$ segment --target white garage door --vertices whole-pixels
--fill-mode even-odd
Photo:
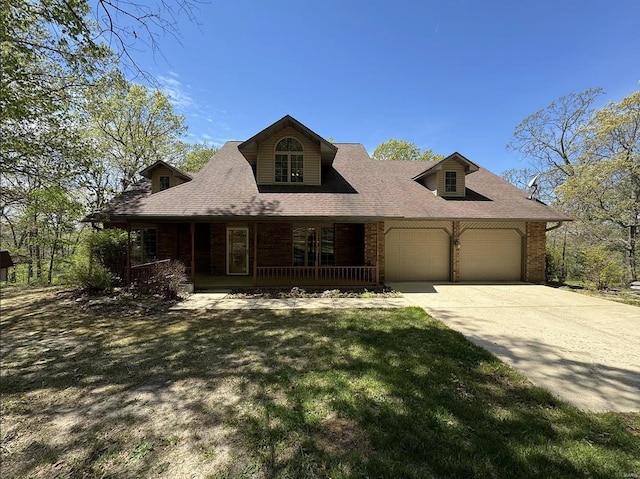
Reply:
[[[461,281],[521,281],[522,272],[522,236],[515,230],[468,229],[464,231],[460,237],[459,277]]]
[[[387,280],[406,281],[414,280],[449,281],[450,257],[450,243],[449,236],[445,231],[437,229],[392,229],[385,236],[385,276]]]

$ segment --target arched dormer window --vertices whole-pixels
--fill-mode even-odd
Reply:
[[[280,183],[303,183],[303,148],[301,143],[294,138],[285,138],[276,143],[275,154],[275,182]]]

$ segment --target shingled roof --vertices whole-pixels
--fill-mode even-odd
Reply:
[[[252,167],[238,148],[243,142],[231,141],[225,144],[199,173],[193,175],[192,181],[152,194],[144,181],[115,201],[105,210],[86,219],[90,221],[107,221],[143,220],[154,221],[187,219],[192,220],[243,218],[359,220],[410,219],[433,220],[482,220],[565,221],[571,218],[541,203],[526,199],[526,193],[481,167],[466,176],[467,193],[465,198],[443,198],[435,195],[423,185],[413,179],[426,171],[424,162],[371,160],[362,144],[335,144],[336,151],[332,166],[323,166],[321,186],[278,185],[265,186],[257,185]]]

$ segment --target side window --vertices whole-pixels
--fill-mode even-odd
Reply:
[[[446,172],[445,173],[445,193],[453,193],[457,192],[457,173],[454,171],[448,171]]]
[[[303,148],[300,142],[294,138],[284,138],[277,143],[275,150],[275,182],[280,183],[300,183],[304,182],[304,174],[303,167],[304,163]]]
[[[160,176],[159,181],[159,191],[162,191],[167,189],[170,188],[170,177],[168,176]]]
[[[157,230],[154,228],[143,228],[132,231],[132,259],[134,263],[144,263],[156,260],[157,256]]]

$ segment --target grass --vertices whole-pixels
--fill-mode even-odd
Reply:
[[[585,283],[577,281],[568,281],[565,283],[554,283],[549,285],[557,288],[566,289],[590,296],[600,298],[625,304],[640,307],[640,291],[633,290],[629,288],[624,288],[604,290],[599,291],[599,290],[590,289]]]
[[[52,290],[2,291],[1,443],[3,477],[181,477],[194,475],[213,478],[410,477],[640,478],[640,414],[588,414],[558,400],[416,307],[398,310],[298,310],[280,311],[174,312],[139,309],[130,314],[115,313],[104,308],[91,309],[58,299]]]

